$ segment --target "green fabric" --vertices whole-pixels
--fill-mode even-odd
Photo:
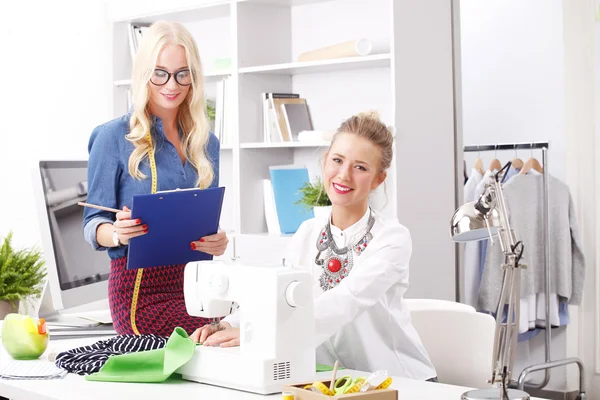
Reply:
[[[195,351],[196,345],[182,328],[177,327],[169,338],[164,348],[155,350],[144,351],[114,356],[110,357],[102,367],[99,372],[86,376],[85,379],[93,381],[154,383],[163,382],[169,378],[177,369],[189,361],[193,356]]]
[[[322,364],[316,364],[316,372],[324,372],[333,371],[333,366],[326,365]],[[338,370],[343,370],[344,368],[345,367],[339,366],[338,365]]]

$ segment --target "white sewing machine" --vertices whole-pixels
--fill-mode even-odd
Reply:
[[[235,309],[234,302],[239,304],[241,313],[240,334],[240,347],[227,348],[198,346],[192,359],[178,370],[184,379],[252,392],[266,394],[281,392],[283,384],[311,381],[314,377],[316,364],[315,359],[312,283],[309,271],[287,267],[260,267],[225,261],[202,261],[187,264],[184,274],[184,292],[187,311],[190,315],[208,318],[221,317],[229,314]]]

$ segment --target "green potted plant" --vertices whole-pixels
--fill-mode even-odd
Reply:
[[[331,211],[331,202],[325,190],[322,179],[318,177],[314,183],[308,182],[301,187],[299,191],[302,195],[301,199],[295,203],[308,209],[312,208],[316,218],[327,218]]]
[[[216,111],[215,106],[213,101],[207,99],[205,103],[206,104],[205,109],[206,107],[206,112],[208,119],[211,123],[213,123],[215,119],[215,113]]]
[[[21,249],[17,250],[12,245],[12,232],[9,232],[7,236],[3,239],[0,249],[0,319],[4,319],[7,314],[18,310],[19,302],[22,301],[26,302],[32,298],[39,297],[42,291],[46,273],[44,266],[45,263],[41,252],[36,248]]]

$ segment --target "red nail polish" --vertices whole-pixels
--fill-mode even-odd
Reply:
[[[199,239],[200,242],[204,242],[204,239],[202,238]]]
[[[136,221],[136,224],[140,224],[141,222],[140,218],[139,220],[138,218]]]
[[[196,250],[196,246],[195,243],[191,243],[191,246],[192,250]]]
[[[145,228],[144,233],[147,233],[149,231],[146,229]]]
[[[148,228],[146,224],[145,224],[142,226],[144,230],[148,230],[146,229]]]

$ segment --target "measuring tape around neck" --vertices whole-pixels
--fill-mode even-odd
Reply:
[[[139,268],[137,272],[136,277],[132,298],[130,314],[130,320],[132,329],[135,335],[140,335],[139,330],[137,329],[135,317],[136,315],[137,302],[143,274],[143,268]],[[150,164],[152,181],[151,193],[155,194],[157,190],[157,172],[152,138],[150,133],[148,133],[147,138],[149,143],[149,147],[148,156]]]

